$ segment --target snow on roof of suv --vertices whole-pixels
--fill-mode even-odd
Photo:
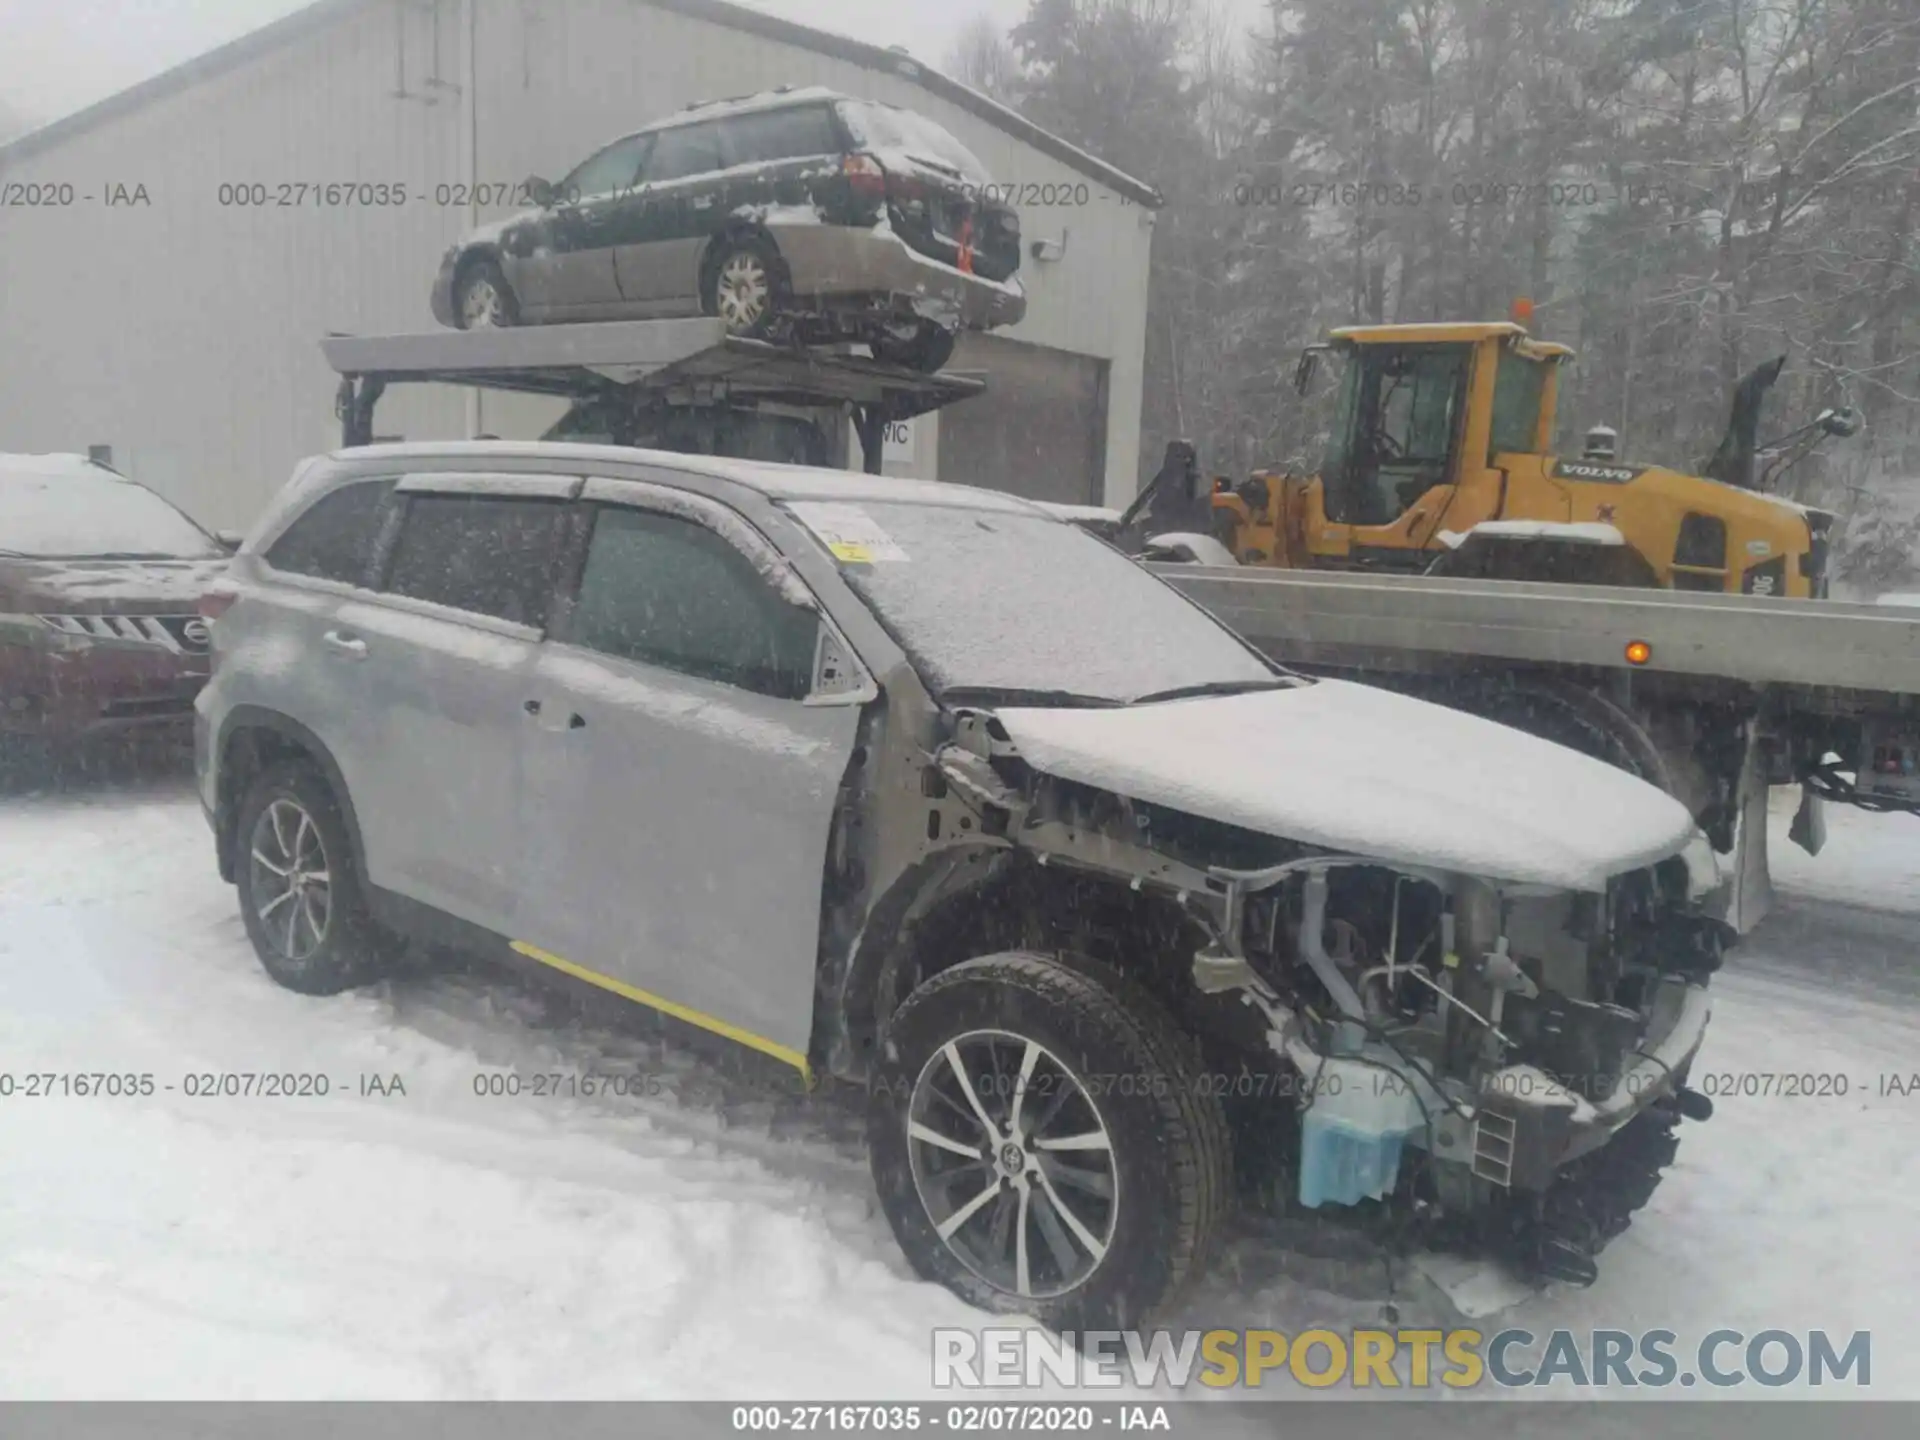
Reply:
[[[823,85],[769,90],[742,96],[689,104],[679,111],[642,127],[634,133],[644,133],[698,120],[705,120],[798,104],[841,101],[856,98]]]

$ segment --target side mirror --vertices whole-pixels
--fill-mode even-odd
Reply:
[[[244,542],[246,537],[245,532],[234,530],[223,529],[214,532],[214,537],[219,545],[230,554],[235,553]]]
[[[1317,349],[1309,348],[1302,352],[1294,374],[1293,385],[1297,394],[1303,397],[1307,395],[1318,369],[1319,353]]]
[[[555,192],[554,186],[548,181],[534,174],[523,183],[523,189],[529,198],[537,205],[544,207],[549,206],[553,203]]]

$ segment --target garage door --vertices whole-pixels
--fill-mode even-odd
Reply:
[[[1103,493],[1106,425],[1106,361],[984,335],[963,336],[947,369],[985,373],[987,392],[940,411],[938,425],[938,475],[941,480],[1006,491],[1033,499],[1080,504],[1098,504]]]

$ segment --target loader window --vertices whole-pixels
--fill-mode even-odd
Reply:
[[[1464,406],[1469,346],[1439,345],[1359,347],[1348,361],[1331,445],[1322,470],[1329,518],[1341,523],[1378,526],[1391,523],[1428,490],[1447,481]]]
[[[1546,377],[1546,362],[1526,358],[1509,349],[1502,349],[1498,363],[1492,412],[1488,459],[1499,453],[1532,453],[1534,446]]]

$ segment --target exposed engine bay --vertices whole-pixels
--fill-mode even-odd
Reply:
[[[1427,1240],[1493,1251],[1529,1275],[1589,1284],[1597,1273],[1594,1256],[1650,1195],[1674,1149],[1673,1124],[1712,1113],[1710,1103],[1684,1083],[1709,1018],[1706,981],[1720,963],[1725,927],[1689,913],[1688,869],[1679,861],[1621,876],[1604,895],[1586,895],[1385,866],[1360,856],[1307,856],[1259,871],[1229,872],[1222,945],[1195,958],[1195,980],[1203,989],[1238,988],[1268,1016],[1270,1042],[1301,1078],[1297,1202],[1309,1208],[1383,1203]]]
[[[940,772],[981,820],[978,831],[1025,851],[1045,870],[1120,880],[1135,895],[1166,895],[1209,941],[1186,954],[1188,986],[1238,1015],[1242,1056],[1262,1047],[1291,1078],[1289,1125],[1272,1125],[1264,1143],[1284,1155],[1285,1204],[1344,1215],[1409,1244],[1496,1258],[1527,1279],[1591,1283],[1599,1251],[1650,1197],[1676,1147],[1679,1120],[1708,1118],[1712,1103],[1685,1083],[1711,1014],[1707,986],[1734,934],[1701,903],[1718,879],[1704,845],[1613,877],[1601,893],[1509,882],[1288,842],[1033,772],[983,715],[941,752]]]

